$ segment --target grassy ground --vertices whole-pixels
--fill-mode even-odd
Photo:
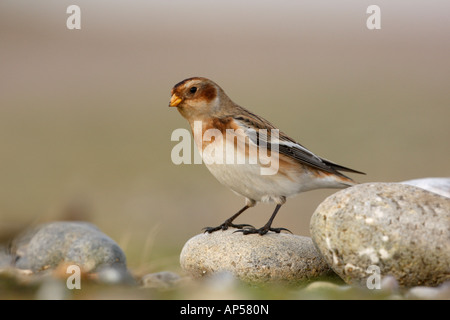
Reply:
[[[72,299],[76,300],[95,299],[131,299],[198,300],[253,300],[334,299],[406,299],[413,298],[407,295],[407,290],[394,291],[388,290],[371,290],[347,286],[338,278],[320,279],[316,281],[296,284],[249,284],[240,282],[227,276],[220,275],[214,278],[195,280],[184,278],[174,285],[169,287],[146,287],[141,284],[137,286],[98,283],[99,281],[82,278],[80,289],[69,290],[66,286],[66,278],[48,275],[44,276],[14,275],[2,272],[0,276],[0,299]]]

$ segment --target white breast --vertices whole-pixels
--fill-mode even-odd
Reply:
[[[210,171],[216,178],[220,182],[235,192],[249,199],[264,202],[283,202],[283,198],[291,196],[300,192],[301,186],[295,178],[292,180],[281,174],[267,175],[263,175],[261,169],[263,168],[258,160],[258,154],[255,148],[246,153],[240,148],[235,149],[235,145],[229,140],[224,141],[217,138],[214,142],[209,144],[203,151],[199,150],[205,164]],[[274,157],[270,160],[278,162],[278,158]],[[247,151],[250,147],[247,144]]]

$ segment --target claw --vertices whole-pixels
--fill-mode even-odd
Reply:
[[[292,234],[293,234],[289,229],[285,228],[269,228],[269,231],[274,231],[272,232],[280,233],[282,231],[286,231]]]
[[[223,231],[228,229],[230,227],[238,229],[249,228],[254,228],[252,225],[248,224],[236,224],[228,223],[224,223],[216,227],[205,227],[201,229],[204,230],[204,233],[209,232],[207,233],[212,233],[216,231],[221,230]]]
[[[277,233],[279,233],[282,231],[286,231],[292,234],[293,233],[289,230],[285,228],[272,228],[270,227],[268,228],[263,227],[258,229],[254,228],[250,228],[237,230],[232,233],[241,232],[245,235],[252,234],[258,234],[262,236],[270,231]]]
[[[247,227],[252,228],[254,228],[254,226],[249,224],[241,224],[235,225],[237,224],[231,224],[230,226],[237,229],[242,229]]]

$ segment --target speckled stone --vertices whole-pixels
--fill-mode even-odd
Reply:
[[[366,286],[370,276],[375,274],[378,268],[380,276],[393,276],[402,287],[421,286],[435,286],[450,279],[450,199],[410,185],[391,183],[368,183],[355,186],[335,193],[319,205],[312,217],[310,227],[312,238],[316,246],[336,273],[349,284],[357,283]]]
[[[7,249],[1,246],[0,247],[0,270],[10,267],[12,264],[14,259],[13,258],[7,251]]]
[[[126,260],[125,255],[121,249],[113,240],[103,233],[95,225],[84,222],[65,222],[61,221],[41,225],[27,231],[16,238],[13,242],[13,247],[15,252],[16,258],[15,266],[20,269],[28,269],[34,272],[56,267],[62,263],[73,263],[78,265],[86,272],[93,272],[105,267],[111,267],[121,269],[126,269]]]
[[[263,236],[257,234],[245,235],[241,233],[233,233],[236,229],[231,229],[224,231],[218,231],[210,234],[206,233],[197,235],[187,241],[182,250],[180,257],[180,263],[183,270],[195,278],[222,272],[229,272],[241,280],[248,282],[268,282],[272,281],[291,282],[298,282],[325,276],[334,275],[322,257],[318,253],[313,244],[311,238],[284,233],[269,233]]]
[[[141,281],[142,283],[142,287],[147,288],[161,288],[166,289],[174,287],[182,281],[182,278],[177,274],[173,272],[169,271],[162,271],[160,272],[148,274],[142,277]]]

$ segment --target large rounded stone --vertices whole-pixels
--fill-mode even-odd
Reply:
[[[13,257],[7,252],[6,248],[3,248],[0,244],[0,271],[5,268],[7,268],[11,265],[13,261]]]
[[[35,272],[50,268],[56,267],[62,263],[73,263],[78,265],[86,272],[96,271],[105,267],[112,267],[124,270],[126,269],[126,260],[125,255],[119,246],[110,238],[92,224],[84,222],[54,222],[38,226],[31,230],[27,231],[14,240],[13,245],[16,257],[15,266],[20,269],[29,269]]]
[[[180,262],[182,269],[195,278],[221,272],[230,272],[239,279],[249,282],[262,282],[275,281],[296,282],[333,274],[331,270],[315,248],[310,238],[306,237],[283,233],[269,233],[263,236],[255,234],[247,235],[233,232],[237,229],[230,229],[225,231],[218,231],[211,234],[207,233],[196,235],[185,244],[180,255]]]
[[[408,287],[422,285],[434,286],[450,279],[450,199],[409,185],[390,183],[369,183],[355,186],[335,193],[319,205],[312,217],[310,227],[313,241],[335,272],[348,283],[359,283],[365,286],[369,281],[374,284],[377,276],[393,276],[401,286]]]

